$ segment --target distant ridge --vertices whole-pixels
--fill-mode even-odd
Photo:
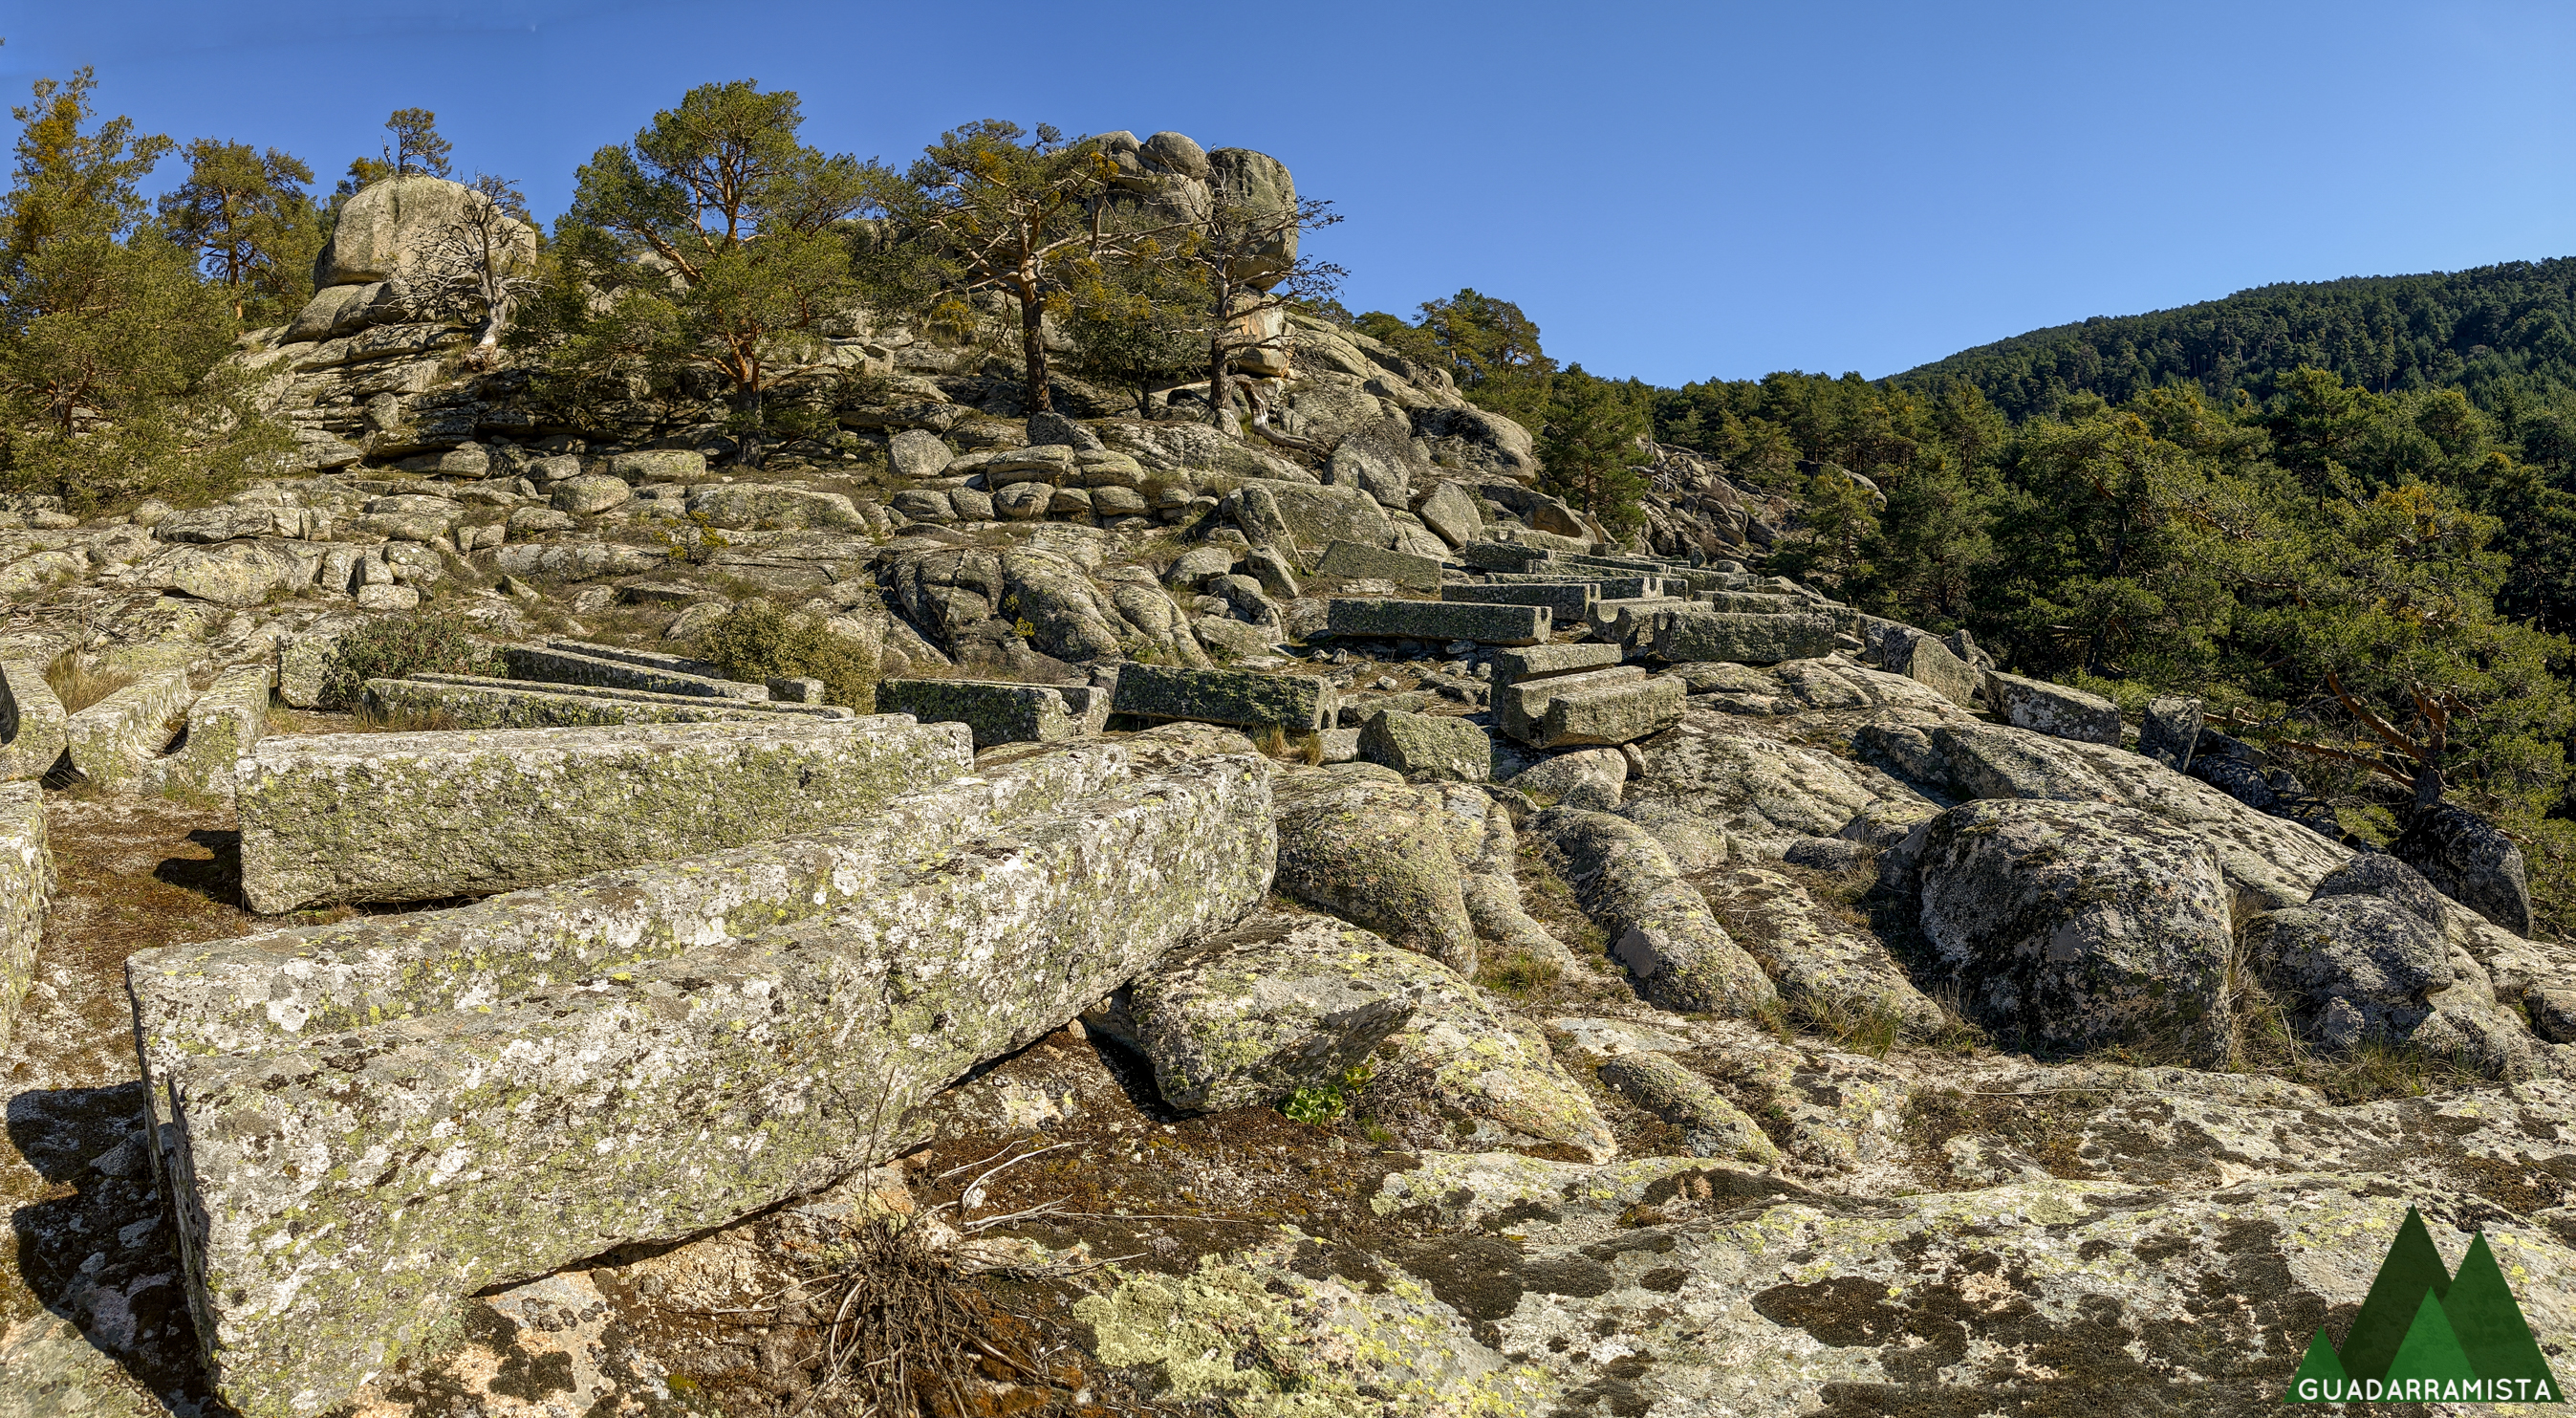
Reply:
[[[2263,399],[2280,376],[2304,365],[2330,369],[2350,383],[2392,391],[2431,386],[2465,385],[2476,398],[2508,388],[2544,395],[2576,385],[2576,257],[2458,271],[2267,285],[2181,308],[2083,322],[2038,330],[1958,353],[1891,377],[1892,386],[1917,387],[1964,379],[2014,419],[2054,409],[2068,394],[2093,393],[2115,402],[2160,385],[2192,384],[2221,401],[2240,388]]]

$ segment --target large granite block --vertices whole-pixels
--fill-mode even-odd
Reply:
[[[1435,641],[1470,641],[1487,644],[1530,645],[1547,640],[1553,623],[1545,607],[1365,598],[1338,598],[1329,602],[1327,628],[1336,636],[1407,638]]]
[[[1338,539],[1327,545],[1312,569],[1315,576],[1348,580],[1361,579],[1382,579],[1414,591],[1437,591],[1441,586],[1442,562],[1433,558],[1400,551],[1382,549]]]
[[[65,729],[70,762],[83,781],[110,790],[133,791],[141,781],[148,763],[159,757],[174,735],[174,723],[183,717],[195,697],[184,671],[170,670],[148,674],[67,718]]]
[[[907,713],[924,723],[954,722],[968,725],[977,749],[1014,742],[1053,743],[1099,733],[1105,725],[1111,697],[1108,691],[1087,686],[1031,684],[999,681],[893,679],[878,684],[876,706],[882,712]]]
[[[1543,711],[1533,713],[1534,731],[1528,740],[1536,747],[1551,749],[1628,743],[1657,733],[1679,722],[1684,709],[1687,687],[1679,677],[1661,676],[1627,683],[1593,685],[1545,695]]]
[[[68,742],[68,717],[39,665],[29,661],[0,662],[0,683],[5,683],[16,708],[16,727],[0,740],[0,781],[40,780],[58,764]]]
[[[1498,693],[1507,686],[1523,681],[1584,672],[1618,665],[1622,658],[1622,646],[1596,641],[1575,643],[1542,645],[1496,651],[1491,658],[1493,683]]]
[[[1203,670],[1131,663],[1121,667],[1112,703],[1113,712],[1153,719],[1184,719],[1253,727],[1279,726],[1295,733],[1333,727],[1339,709],[1338,692],[1332,683],[1316,676],[1263,674],[1251,671]]]
[[[2117,746],[2120,742],[2120,712],[2113,701],[2080,689],[1990,670],[1984,677],[1986,707],[2010,725],[2061,738]]]
[[[1586,620],[1597,595],[1597,583],[1578,581],[1545,581],[1474,585],[1454,584],[1439,587],[1441,599],[1447,602],[1546,606],[1553,624],[1572,625]]]
[[[1517,681],[1496,691],[1496,722],[1508,736],[1534,743],[1541,734],[1547,703],[1557,695],[1607,686],[1641,682],[1649,676],[1645,666],[1619,665],[1595,670]]]
[[[622,866],[768,840],[844,823],[895,795],[956,777],[971,763],[971,738],[963,725],[918,725],[905,715],[833,720],[780,717],[759,722],[323,736],[265,740],[242,762],[238,788],[244,894],[253,911],[273,913],[338,902],[420,900],[506,891]]]
[[[1837,624],[1833,616],[1814,610],[1780,614],[1744,614],[1694,609],[1666,612],[1657,621],[1653,637],[1653,654],[1668,663],[1711,661],[1764,665],[1828,655],[1836,648]]]
[[[856,711],[842,707],[619,689],[611,687],[508,680],[476,676],[423,674],[400,680],[372,679],[364,685],[364,701],[377,711],[436,718],[455,729],[594,727],[636,724],[735,721],[770,722],[789,715],[840,720],[855,717]]]
[[[265,663],[225,670],[189,708],[185,737],[179,750],[157,765],[160,787],[220,798],[233,796],[236,762],[257,743],[266,730],[273,670]]]
[[[661,693],[766,701],[770,694],[765,684],[719,679],[692,672],[635,662],[632,658],[612,658],[594,653],[574,651],[552,646],[504,646],[503,659],[509,677],[525,681],[632,689]]]
[[[1494,572],[1525,573],[1534,571],[1550,562],[1553,554],[1544,549],[1515,543],[1471,542],[1458,548],[1457,557],[1467,565]]]
[[[1266,770],[1257,760],[1217,758],[1175,765],[919,864],[828,914],[482,1009],[396,1021],[260,1052],[192,1059],[171,1070],[163,1136],[188,1294],[215,1395],[246,1418],[288,1418],[336,1408],[374,1375],[449,1334],[458,1302],[481,1288],[533,1278],[623,1244],[674,1242],[814,1190],[920,1140],[912,1108],[977,1066],[1053,1031],[1192,935],[1227,923],[1266,895],[1277,853]]]

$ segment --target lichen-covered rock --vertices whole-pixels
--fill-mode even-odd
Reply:
[[[1598,683],[1549,691],[1555,680],[1515,686],[1525,712],[1532,710],[1524,740],[1539,748],[1632,743],[1671,727],[1684,713],[1685,686],[1668,676],[1620,683]]]
[[[1833,834],[1875,800],[1904,795],[1902,790],[1873,783],[1858,764],[1743,729],[1727,716],[1693,711],[1671,729],[1637,743],[1646,767],[1629,784],[1630,801],[1661,800],[1705,818],[1742,841],[1778,851],[1794,838]]]
[[[511,678],[529,682],[645,691],[654,693],[765,702],[770,694],[765,684],[715,678],[703,672],[712,667],[670,656],[639,657],[635,652],[607,653],[610,647],[560,643],[543,646],[507,646],[501,655]]]
[[[1618,1144],[1590,1096],[1554,1056],[1536,1025],[1501,1014],[1462,974],[1416,956],[1410,967],[1396,961],[1396,975],[1417,998],[1410,1021],[1378,1047],[1368,1088],[1382,1096],[1429,1098],[1437,1120],[1416,1119],[1416,1144],[1454,1151],[1548,1143],[1569,1147],[1598,1162],[1617,1156]],[[1362,1112],[1372,1106],[1364,1093]]]
[[[1483,783],[1491,776],[1493,742],[1482,728],[1460,717],[1385,710],[1372,715],[1361,729],[1360,756],[1410,778]]]
[[[761,841],[843,823],[894,795],[953,778],[971,764],[971,737],[963,725],[916,725],[905,715],[832,721],[778,717],[765,722],[321,736],[264,740],[242,764],[238,789],[244,895],[254,911],[273,913],[331,902],[417,900],[512,890],[617,867]]]
[[[38,664],[24,660],[0,662],[0,683],[5,683],[16,708],[15,723],[6,739],[0,739],[0,781],[40,780],[56,766],[68,742],[68,716]]]
[[[1510,780],[1510,787],[1556,805],[1606,812],[1618,811],[1623,799],[1623,790],[1629,771],[1626,758],[1618,749],[1602,748],[1556,754]]]
[[[37,952],[43,937],[56,880],[41,791],[32,784],[0,785],[0,1049],[8,1046],[20,1006],[32,982]]]
[[[1423,953],[1463,973],[1474,972],[1478,944],[1464,898],[1461,874],[1437,797],[1403,784],[1391,771],[1368,764],[1281,773],[1278,784],[1280,849],[1277,888],[1282,894],[1379,933],[1400,947]]]
[[[1655,1116],[1682,1129],[1690,1156],[1736,1158],[1763,1167],[1779,1161],[1779,1150],[1752,1119],[1696,1073],[1661,1052],[1638,1051],[1620,1054],[1603,1063],[1596,1073],[1601,1082]]]
[[[236,761],[265,733],[271,690],[272,669],[265,663],[227,670],[189,707],[185,735],[179,751],[161,765],[161,788],[179,787],[197,794],[225,798],[232,797]]]
[[[1312,568],[1315,576],[1342,579],[1380,579],[1417,591],[1440,590],[1442,567],[1440,560],[1339,539],[1328,544]]]
[[[2413,813],[2400,837],[2390,845],[2389,854],[2417,868],[2439,891],[2505,930],[2528,937],[2532,930],[2532,910],[2524,858],[2512,840],[2491,822],[2455,804],[2439,803]]]
[[[1331,682],[1318,676],[1261,674],[1253,671],[1201,670],[1132,663],[1121,668],[1112,704],[1113,712],[1157,719],[1190,719],[1253,727],[1280,726],[1293,732],[1317,730],[1331,725],[1338,711],[1338,694]]]
[[[133,791],[148,763],[160,756],[173,736],[173,722],[184,714],[195,697],[184,672],[163,671],[146,675],[67,718],[65,730],[70,763],[84,781],[109,790]]]
[[[549,493],[552,509],[577,517],[594,516],[626,503],[633,497],[632,486],[623,479],[602,473],[579,476],[553,484]]]
[[[1440,969],[1418,955],[1396,949],[1371,933],[1326,917],[1268,910],[1169,954],[1130,988],[1125,1010],[1136,1048],[1153,1064],[1157,1089],[1171,1105],[1196,1112],[1278,1104],[1300,1089],[1335,1084],[1408,1020],[1424,992],[1425,972]]]
[[[797,713],[820,718],[850,718],[856,712],[839,706],[813,706],[580,685],[538,685],[472,676],[418,676],[401,680],[370,679],[363,686],[363,702],[382,713],[419,715],[461,729],[596,727],[619,725],[768,720]]]
[[[1508,646],[1530,646],[1545,641],[1552,631],[1548,608],[1536,606],[1346,597],[1330,601],[1327,628],[1336,636],[1421,639],[1442,642],[1461,640]]]
[[[2229,1025],[2230,894],[2214,854],[2198,834],[2131,809],[2093,803],[1982,800],[1951,810],[1929,826],[1919,863],[1923,935],[1960,987],[1963,1010],[1999,1036],[2036,1051],[2078,1051],[2116,1045],[2166,1046],[2205,1062],[2223,1056]]]
[[[2203,702],[2195,697],[2162,696],[2150,700],[2140,722],[2136,752],[2178,772],[2188,771],[2202,727]]]
[[[1937,639],[1925,635],[1916,637],[1900,668],[1909,677],[1939,692],[1964,708],[1973,702],[1982,686],[1978,672],[1954,656]]]
[[[2010,725],[2059,738],[2117,746],[2120,740],[2120,711],[2112,701],[2079,689],[1989,670],[1985,677],[1986,704]]]
[[[1019,684],[993,681],[943,679],[935,680],[885,680],[878,684],[876,706],[881,712],[909,714],[924,723],[961,723],[968,726],[978,749],[1014,742],[1056,743],[1099,732],[1108,714],[1109,691],[1088,686]]]
[[[2338,896],[2372,896],[2399,906],[2422,922],[2439,930],[2446,922],[2449,913],[2441,895],[2421,873],[2394,857],[2382,852],[2360,852],[2318,882],[2310,895],[2310,905],[2320,904]]]
[[[2343,895],[2255,917],[2244,930],[2248,958],[2265,982],[2290,1006],[2293,1026],[2330,1049],[2348,1052],[2368,1043],[2393,1044],[2404,1042],[2435,1009],[2429,993],[2450,989],[2454,975],[2440,932],[2397,904],[2374,896]]]
[[[1687,884],[1654,838],[1634,823],[1601,813],[1558,807],[1541,812],[1530,824],[1556,854],[1559,874],[1574,887],[1586,910],[1611,936],[1611,955],[1633,975],[1648,998],[1668,1009],[1744,1015],[1775,1000],[1777,991],[1761,969],[1715,920],[1699,892]]]
[[[215,1392],[247,1418],[277,1418],[334,1407],[371,1374],[438,1337],[462,1297],[628,1243],[677,1240],[810,1190],[903,1149],[908,1110],[973,1067],[1039,1038],[1186,937],[1233,918],[1263,896],[1273,847],[1265,773],[1254,760],[1180,762],[906,871],[829,914],[492,1007],[399,1021],[265,1052],[187,1060],[169,1073],[173,1126],[163,1129],[190,1299]]]
[[[1745,614],[1694,608],[1656,615],[1653,627],[1652,653],[1666,662],[1716,661],[1763,665],[1830,654],[1835,648],[1839,627],[1831,616],[1813,610],[1775,614]]]
[[[1728,933],[1769,975],[1786,1007],[1809,1021],[1847,1025],[1877,1017],[1888,1017],[1906,1032],[1928,1035],[1944,1023],[1939,1007],[1924,996],[1879,940],[1864,929],[1834,929],[1832,918],[1798,882],[1767,868],[1742,865],[1702,879],[1712,910],[1728,925]]]

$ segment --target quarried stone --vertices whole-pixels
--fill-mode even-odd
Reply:
[[[1312,569],[1316,576],[1348,580],[1381,579],[1412,590],[1433,591],[1440,589],[1442,562],[1432,558],[1337,539],[1327,545]]]
[[[1545,607],[1365,598],[1336,598],[1329,603],[1327,629],[1336,636],[1424,639],[1443,642],[1461,640],[1503,645],[1535,645],[1549,638],[1552,618]]]
[[[2115,702],[2083,690],[1989,670],[1985,676],[1986,706],[2012,726],[2071,740],[2117,746],[2120,741],[2120,714]]]
[[[1332,726],[1338,711],[1338,694],[1331,682],[1315,676],[1269,675],[1250,671],[1198,670],[1156,665],[1132,664],[1121,667],[1112,703],[1113,712],[1155,719],[1185,719],[1253,727],[1279,726],[1292,731],[1314,731]]]
[[[66,725],[67,748],[73,769],[88,783],[112,790],[131,790],[144,773],[147,764],[158,757],[173,737],[173,725],[195,699],[185,674],[176,670],[150,673],[68,718]]]
[[[33,969],[46,924],[55,877],[41,790],[32,784],[0,785],[0,1048],[9,1044],[18,1010],[32,982]]]
[[[1659,617],[1653,635],[1653,654],[1669,663],[1715,661],[1761,665],[1824,656],[1835,650],[1838,628],[1832,616],[1814,610],[1773,614],[1749,614],[1694,610],[1670,612]]]
[[[1087,686],[1030,684],[1000,681],[895,679],[879,682],[876,703],[881,712],[907,713],[924,723],[961,723],[968,726],[978,749],[1002,743],[1025,742],[1054,743],[1101,732],[1109,712],[1110,692]]]

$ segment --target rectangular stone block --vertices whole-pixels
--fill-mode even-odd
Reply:
[[[1192,935],[1228,923],[1266,895],[1277,850],[1266,771],[1256,759],[1218,758],[1176,765],[919,865],[832,913],[492,1007],[392,1022],[264,1052],[193,1059],[172,1071],[164,1136],[185,1280],[214,1393],[244,1418],[290,1418],[333,1409],[385,1368],[447,1337],[459,1301],[483,1287],[527,1280],[620,1245],[677,1241],[805,1193],[903,1150],[923,1135],[910,1110],[978,1065],[1041,1038]]]
[[[1664,613],[1655,626],[1652,652],[1665,662],[1718,661],[1763,665],[1830,654],[1835,648],[1838,628],[1833,617],[1818,611],[1754,615],[1694,609]]]
[[[387,914],[138,952],[125,967],[144,1077],[161,1078],[188,1058],[262,1048],[402,1018],[466,1009],[720,943],[739,932],[822,915],[1009,821],[1059,809],[1133,776],[1139,753],[1126,744],[1094,744],[1021,758],[1005,766],[893,797],[854,824],[671,862],[643,864],[509,893],[447,910]]]
[[[1328,602],[1327,629],[1334,635],[1473,642],[1506,645],[1529,645],[1546,641],[1552,629],[1551,616],[1545,607],[1339,597]]]
[[[1533,743],[1542,735],[1547,704],[1557,695],[1641,682],[1649,676],[1644,666],[1620,665],[1601,669],[1518,682],[1497,690],[1496,723],[1511,737]]]
[[[1498,585],[1578,582],[1593,586],[1595,599],[1631,599],[1652,594],[1660,594],[1660,579],[1641,576],[1611,575],[1592,575],[1576,569],[1555,572],[1509,573],[1488,573],[1488,582]]]
[[[1041,685],[1001,681],[896,679],[879,682],[876,706],[883,712],[910,714],[923,723],[961,723],[969,726],[976,748],[1016,742],[1053,743],[1100,733],[1105,726],[1111,693],[1080,685]]]
[[[1647,737],[1677,723],[1684,710],[1687,687],[1678,677],[1656,677],[1631,683],[1596,685],[1548,695],[1531,742],[1541,748],[1623,744]]]
[[[549,648],[599,659],[608,659],[666,672],[734,683],[725,677],[721,667],[712,662],[689,656],[584,641],[568,637],[549,637],[545,643]]]
[[[148,674],[89,707],[70,715],[66,722],[67,753],[81,780],[114,791],[133,791],[140,784],[147,764],[161,756],[174,734],[173,722],[182,718],[195,697],[184,672],[168,671]]]
[[[1328,544],[1312,569],[1315,576],[1345,579],[1383,579],[1409,589],[1429,592],[1440,589],[1442,562],[1429,557],[1368,546],[1345,540],[1336,540]]]
[[[6,1048],[13,1039],[15,1019],[32,981],[33,971],[49,912],[50,895],[56,884],[41,790],[33,783],[0,785],[0,1048]]]
[[[1693,604],[1680,598],[1652,596],[1612,601],[1595,602],[1588,623],[1594,634],[1624,644],[1635,644],[1641,633],[1650,634],[1657,613]]]
[[[956,777],[971,764],[971,737],[962,725],[917,725],[906,715],[824,720],[779,717],[756,722],[320,736],[264,740],[242,763],[237,795],[245,898],[263,915],[339,902],[419,900],[507,891],[618,867],[769,840],[845,822],[894,796]]]
[[[1338,691],[1331,682],[1315,676],[1263,674],[1251,671],[1203,670],[1144,664],[1121,665],[1111,707],[1117,713],[1155,719],[1183,719],[1253,727],[1279,726],[1294,733],[1333,727],[1338,711]]]
[[[1544,549],[1513,543],[1489,542],[1472,542],[1457,548],[1457,558],[1467,565],[1490,571],[1520,573],[1533,572],[1550,562],[1553,554]]]
[[[1545,581],[1479,585],[1446,585],[1439,588],[1443,602],[1534,605],[1548,608],[1552,624],[1573,624],[1585,621],[1596,598],[1596,583],[1576,581]]]
[[[1812,608],[1815,603],[1806,598],[1786,596],[1774,593],[1709,590],[1694,593],[1691,599],[1719,612],[1749,614],[1781,614]]]
[[[157,764],[161,791],[177,788],[187,792],[230,799],[233,795],[236,763],[264,735],[271,695],[272,669],[265,663],[225,670],[189,708],[185,737],[179,750]]]
[[[722,679],[550,646],[508,646],[503,649],[504,667],[511,678],[526,681],[632,689],[662,693],[766,702],[770,696],[766,685]]]
[[[337,650],[339,635],[327,633],[309,633],[282,637],[277,643],[277,683],[279,698],[292,708],[309,709],[320,708],[323,685]]]
[[[2116,746],[2120,743],[2120,714],[2115,702],[2083,690],[1989,670],[1984,678],[1986,708],[2012,726],[2067,739]]]
[[[1497,693],[1507,686],[1524,681],[1584,672],[1616,665],[1623,659],[1621,646],[1597,641],[1580,643],[1540,645],[1494,652],[1491,660],[1493,681]]]
[[[376,679],[365,682],[364,701],[379,712],[441,717],[453,729],[602,727],[635,724],[769,721],[800,710],[821,718],[855,718],[855,711],[818,714],[809,711],[837,706],[782,705],[777,703],[460,676],[396,680]]]
[[[17,724],[14,733],[0,741],[0,781],[24,781],[44,778],[60,760],[68,741],[68,715],[44,675],[43,667],[31,661],[0,661],[0,684],[5,684],[16,708]]]

